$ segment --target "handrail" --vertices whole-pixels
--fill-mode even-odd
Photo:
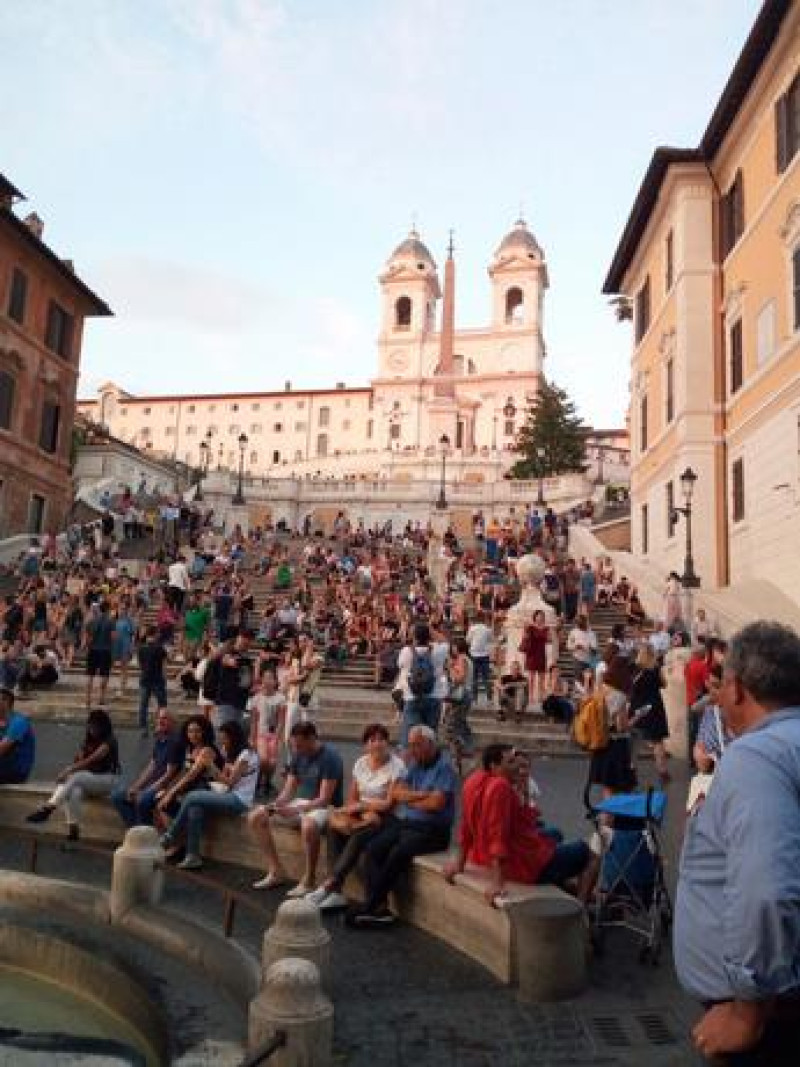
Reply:
[[[253,1051],[242,1061],[239,1067],[255,1067],[266,1062],[277,1051],[286,1046],[288,1038],[286,1031],[278,1030],[271,1038]]]

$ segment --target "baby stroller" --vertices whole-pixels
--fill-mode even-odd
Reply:
[[[658,964],[663,939],[672,923],[672,905],[664,877],[662,852],[659,836],[666,809],[666,794],[649,788],[646,793],[628,793],[611,796],[597,804],[591,804],[588,786],[584,796],[588,816],[594,822],[600,857],[600,870],[594,901],[587,906],[595,952],[602,953],[606,929],[614,927],[624,928],[641,942],[639,953],[640,962]]]

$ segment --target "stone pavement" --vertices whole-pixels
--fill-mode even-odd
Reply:
[[[376,932],[351,931],[335,916],[324,919],[333,936],[333,995],[336,1008],[336,1063],[345,1067],[519,1067],[574,1064],[578,1067],[675,1067],[699,1063],[686,1039],[697,1009],[678,988],[668,951],[657,968],[638,964],[636,947],[622,932],[612,931],[605,956],[590,965],[590,987],[581,998],[557,1005],[526,1006],[478,965],[434,938],[404,926]],[[538,760],[534,771],[543,793],[542,806],[548,820],[560,824],[568,835],[588,833],[581,797],[586,765],[581,760]],[[106,859],[81,854],[67,845],[42,849],[41,873],[107,885],[111,866]],[[219,927],[223,901],[187,881],[170,878],[165,905],[201,917]],[[81,733],[74,726],[40,726],[37,778],[52,775],[70,753]],[[281,900],[281,893],[251,895],[263,908],[263,921],[247,913],[237,913],[235,936],[258,953],[261,935]],[[674,883],[685,779],[670,786],[672,806],[665,833],[669,882]],[[209,862],[204,872],[229,885],[248,891],[253,872]],[[148,748],[132,730],[120,732],[125,770],[133,771]],[[15,866],[24,862],[22,850],[0,838],[0,865]],[[341,745],[344,757],[351,762],[357,747]],[[643,776],[653,773],[649,765],[643,765]]]

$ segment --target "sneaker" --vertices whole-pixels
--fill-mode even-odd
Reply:
[[[314,891],[314,887],[310,886],[303,882],[300,882],[287,892],[286,897],[289,899],[297,899],[304,898]]]
[[[287,880],[282,874],[268,873],[266,876],[252,883],[252,888],[258,890],[269,890],[277,888],[285,884]]]
[[[396,917],[387,909],[381,909],[374,912],[364,910],[354,915],[353,920],[354,924],[358,927],[371,928],[375,928],[392,925],[396,922]]]
[[[28,823],[43,823],[49,819],[55,809],[49,805],[44,805],[25,817]]]
[[[309,902],[319,907],[329,894],[329,891],[323,886],[320,887],[308,894],[305,899]]]
[[[327,893],[318,905],[320,911],[329,911],[342,909],[348,907],[348,899],[342,894],[336,891],[332,891]],[[310,900],[310,897],[305,898]]]
[[[192,854],[188,854],[181,862],[176,865],[176,869],[185,870],[194,870],[202,868],[203,862],[200,856]]]

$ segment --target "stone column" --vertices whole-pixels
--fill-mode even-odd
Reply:
[[[287,957],[306,959],[317,967],[323,987],[330,988],[330,951],[331,937],[322,925],[319,909],[314,905],[302,899],[286,900],[278,909],[274,923],[264,934],[262,953],[262,972],[265,980],[271,966],[276,962]]]
[[[288,957],[273,964],[267,972],[262,990],[250,1004],[248,1048],[251,1054],[280,1032],[286,1034],[286,1042],[269,1060],[271,1067],[329,1067],[332,1063],[334,1012],[333,1005],[321,990],[319,971],[314,964],[305,959]]]
[[[114,853],[111,891],[110,896],[110,910],[112,921],[117,921],[130,909],[138,905],[158,905],[163,893],[164,875],[161,865],[165,859],[156,829],[149,826],[138,826],[128,830],[123,843]]]
[[[688,754],[688,720],[686,700],[685,668],[691,657],[691,650],[684,648],[674,648],[666,652],[664,669],[667,685],[663,692],[663,698],[666,711],[670,735],[668,745],[673,758],[684,760]]]
[[[516,950],[518,994],[520,999],[532,1003],[549,1002],[578,996],[587,985],[587,958],[588,946],[582,906],[577,900],[556,887],[541,886],[535,898],[513,904],[508,908]]]

